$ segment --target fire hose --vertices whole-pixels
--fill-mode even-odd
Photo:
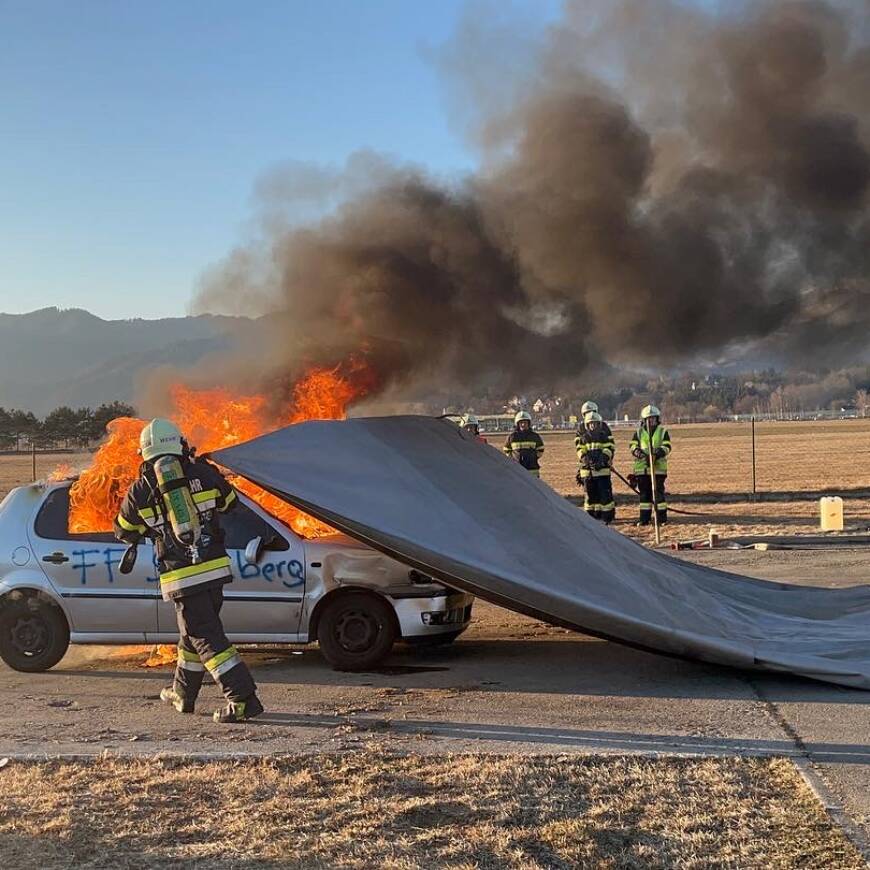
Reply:
[[[615,468],[611,467],[612,473],[620,479],[628,487],[637,494],[639,494],[639,490]],[[677,509],[669,506],[668,511],[676,514],[696,516],[709,516],[703,512],[690,511]]]

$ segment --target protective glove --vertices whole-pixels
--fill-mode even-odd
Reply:
[[[664,448],[659,447],[654,450],[654,456],[656,459],[660,459],[664,458],[667,454]]]
[[[646,454],[641,448],[637,447],[632,452],[632,456],[637,459],[641,460],[646,458]]]

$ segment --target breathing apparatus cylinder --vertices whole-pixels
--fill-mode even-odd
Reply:
[[[193,563],[201,561],[198,546],[202,532],[199,514],[194,501],[189,481],[185,474],[179,457],[174,455],[165,455],[154,461],[153,467],[166,512],[167,519],[177,540],[188,548]]]

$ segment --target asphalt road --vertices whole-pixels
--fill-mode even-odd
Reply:
[[[449,649],[419,651],[398,647],[388,666],[373,674],[332,673],[315,649],[261,651],[248,655],[268,711],[256,724],[220,728],[209,719],[220,700],[214,686],[205,688],[196,715],[182,717],[159,703],[158,690],[169,681],[170,668],[143,669],[141,654],[123,656],[108,648],[75,648],[54,671],[39,675],[17,674],[0,665],[0,756],[189,753],[205,755],[340,751],[369,747],[429,753],[466,752],[701,754],[772,754],[792,756],[844,823],[870,842],[870,694],[800,679],[738,671],[652,655],[572,633],[479,602],[473,627]],[[870,549],[858,551],[697,552],[686,557],[729,570],[792,582],[845,585],[865,582],[870,564]]]

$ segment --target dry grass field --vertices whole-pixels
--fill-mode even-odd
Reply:
[[[870,419],[837,421],[760,423],[756,427],[756,470],[757,500],[752,500],[751,432],[749,423],[691,424],[669,426],[674,447],[668,478],[669,502],[674,508],[693,512],[690,516],[673,513],[663,535],[665,542],[705,537],[713,526],[722,536],[811,533],[819,530],[818,498],[823,495],[844,495],[847,527],[864,530],[870,525]],[[559,492],[580,502],[582,494],[574,479],[577,466],[572,433],[546,433],[542,478]],[[614,476],[614,489],[618,500],[617,529],[645,541],[652,539],[652,532],[633,527],[637,516],[636,496]],[[0,456],[0,498],[11,488],[33,479],[30,454]],[[90,453],[37,455],[37,477],[44,477],[61,464],[83,469],[90,461]],[[615,430],[617,443],[616,468],[626,477],[633,464],[628,449],[633,429],[628,427]],[[500,448],[502,437],[490,436],[490,443]]]
[[[0,498],[6,495],[10,489],[33,481],[32,456],[28,453],[0,455]],[[43,479],[61,466],[68,466],[78,471],[90,463],[92,454],[85,452],[81,453],[38,453],[36,457],[36,479]]]
[[[758,500],[752,501],[751,429],[748,423],[668,425],[674,447],[668,477],[669,505],[694,512],[692,516],[673,514],[663,536],[666,541],[706,537],[711,526],[724,535],[817,533],[819,525],[818,498],[823,495],[844,495],[846,526],[865,529],[870,525],[870,419],[862,420],[767,423],[756,424],[756,472]],[[546,434],[542,477],[560,493],[580,499],[580,490],[574,479],[577,465],[571,433]],[[637,517],[636,496],[614,476],[614,490],[618,500],[617,529],[647,541],[653,533],[632,527]],[[633,464],[628,448],[633,428],[616,429],[616,468],[626,477]]]
[[[0,860],[8,867],[152,868],[211,867],[461,868],[612,867],[865,867],[865,863],[809,791],[788,759],[534,756],[396,756],[387,740],[364,752],[211,763],[178,760],[101,758],[91,762],[11,763],[0,769]],[[750,430],[745,425],[670,426],[674,445],[670,479],[671,505],[704,515],[674,516],[665,531],[665,541],[706,536],[711,525],[724,534],[816,531],[819,494],[845,494],[848,522],[865,528],[870,518],[870,421],[759,425],[757,433],[759,501],[751,501]],[[565,496],[578,498],[572,434],[545,434],[544,480]],[[0,495],[32,478],[31,456],[0,456]],[[615,485],[620,498],[618,530],[650,542],[651,532],[635,529],[636,501],[622,484]],[[90,455],[39,455],[37,476],[44,477],[60,464],[82,468]],[[619,429],[617,467],[628,474],[630,429]]]
[[[348,755],[297,756],[277,760],[204,763],[164,760],[101,759],[85,764],[60,762],[12,764],[0,771],[0,857],[6,867],[76,868],[373,868],[500,868],[791,867],[860,868],[866,864],[810,793],[790,762],[782,759],[655,759],[632,757],[504,756],[484,755],[422,756],[365,752]]]

